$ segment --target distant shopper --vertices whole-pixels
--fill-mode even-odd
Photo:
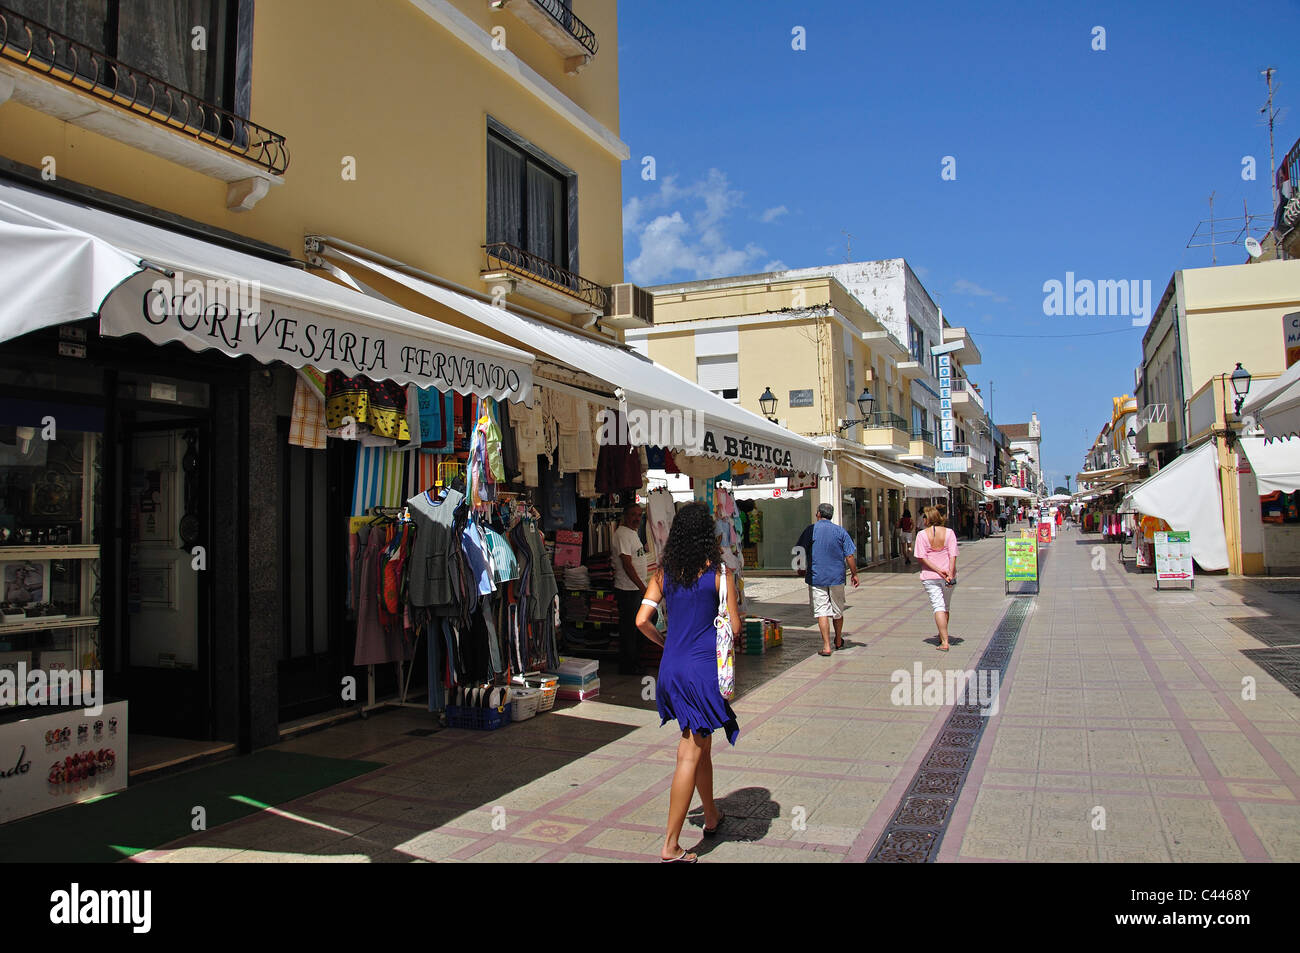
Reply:
[[[914,543],[914,524],[909,508],[904,508],[899,526],[904,542],[903,553],[905,560],[905,564],[910,565],[910,556]]]
[[[950,648],[948,627],[951,593],[956,581],[956,570],[958,547],[955,533],[946,528],[943,514],[935,507],[925,509],[927,528],[917,536],[915,554],[922,567],[920,578],[933,608],[940,644],[937,649],[947,652]]]
[[[831,620],[834,627],[834,649],[844,648],[842,633],[845,598],[845,571],[847,566],[854,588],[858,587],[859,581],[856,569],[856,549],[850,536],[843,528],[832,522],[834,507],[826,502],[818,505],[816,521],[804,530],[797,544],[806,555],[806,569],[802,572],[809,586],[813,613],[818,623],[823,645],[819,655],[827,657],[833,654],[830,638]]]
[[[635,622],[645,636],[665,648],[655,688],[655,697],[662,724],[675,718],[681,733],[671,787],[667,831],[660,858],[664,863],[694,863],[699,857],[681,847],[679,839],[695,791],[699,793],[703,807],[704,836],[714,836],[724,818],[713,800],[712,731],[722,729],[733,746],[740,731],[734,711],[718,689],[716,619],[719,607],[720,579],[727,579],[727,612],[734,632],[740,632],[741,622],[733,573],[723,565],[712,518],[703,503],[688,503],[676,514],[659,560],[659,569],[650,580]],[[651,621],[661,599],[667,610],[667,633],[662,636]]]
[[[612,538],[614,582],[619,619],[620,657],[619,674],[638,675],[641,641],[636,622],[642,598],[647,586],[647,553],[638,533],[642,518],[642,507],[635,503],[629,503],[623,508],[622,520]]]

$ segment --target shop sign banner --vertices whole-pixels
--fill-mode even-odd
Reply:
[[[1289,368],[1300,361],[1300,312],[1293,312],[1283,316],[1285,356],[1285,367]]]
[[[965,473],[969,471],[969,457],[935,457],[935,473]]]
[[[1162,531],[1154,534],[1155,569],[1158,580],[1192,580],[1194,571],[1191,552],[1190,531]]]
[[[0,824],[54,808],[126,789],[128,776],[127,701],[107,703],[100,714],[88,717],[83,709],[61,710],[0,725]]]
[[[233,357],[250,356],[265,364],[277,361],[296,367],[312,366],[322,370],[453,391],[522,402],[531,396],[532,369],[526,364],[421,338],[414,324],[409,335],[400,324],[368,324],[303,309],[295,305],[262,300],[241,290],[247,283],[187,277],[178,272],[174,279],[164,279],[149,271],[133,277],[110,296],[101,312],[101,333],[114,337],[137,333],[160,345],[178,341],[194,352],[215,348]]]
[[[1037,541],[1032,538],[1023,537],[1018,539],[1009,537],[1005,541],[1005,578],[1006,582],[1034,581],[1038,580]]]

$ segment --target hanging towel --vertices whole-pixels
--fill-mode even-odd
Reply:
[[[403,497],[404,469],[407,455],[396,454],[390,447],[358,447],[354,486],[352,515],[364,515],[374,506],[399,506]]]
[[[312,386],[299,376],[295,381],[289,440],[291,445],[312,449],[326,449],[325,414],[323,400],[312,393]]]

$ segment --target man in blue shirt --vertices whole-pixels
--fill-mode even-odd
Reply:
[[[810,589],[810,598],[823,643],[819,656],[831,656],[830,627],[833,618],[835,636],[834,649],[844,648],[842,631],[845,602],[845,575],[846,565],[854,588],[860,586],[856,568],[856,546],[847,531],[832,522],[834,511],[832,504],[822,503],[817,507],[817,520],[802,533],[797,545],[804,553],[807,568],[798,572],[805,577]]]

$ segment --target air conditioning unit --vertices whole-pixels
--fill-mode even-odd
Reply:
[[[605,315],[602,319],[602,324],[623,329],[653,327],[654,295],[647,290],[628,283],[610,285]]]

